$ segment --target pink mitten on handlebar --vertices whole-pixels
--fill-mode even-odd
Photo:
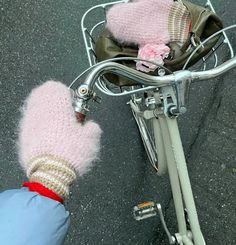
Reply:
[[[81,176],[88,171],[92,163],[97,157],[100,146],[101,129],[95,122],[78,123],[72,105],[72,101],[69,89],[60,82],[49,81],[33,90],[26,102],[23,113],[23,117],[20,124],[20,134],[19,141],[20,157],[21,163],[29,178],[30,182],[35,182],[40,183],[56,193],[63,198],[69,195],[69,186],[76,177],[76,173]]]

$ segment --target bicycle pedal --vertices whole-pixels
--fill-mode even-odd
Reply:
[[[144,202],[134,207],[133,212],[134,218],[137,220],[141,220],[155,216],[158,214],[158,210],[157,205],[153,202]]]

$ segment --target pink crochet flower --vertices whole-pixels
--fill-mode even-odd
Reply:
[[[164,44],[147,44],[145,45],[140,47],[138,54],[138,58],[154,62],[159,65],[163,65],[164,63],[163,59],[167,57],[169,55],[170,49],[169,47]],[[138,61],[136,64],[137,71],[138,70],[146,72],[154,71],[157,67],[158,66],[149,62],[142,61]]]

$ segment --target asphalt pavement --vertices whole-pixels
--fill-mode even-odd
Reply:
[[[140,137],[130,110],[126,103],[129,97],[119,98],[113,98],[102,95],[102,104],[94,106],[89,116],[101,125],[103,132],[101,157],[90,173],[78,180],[71,188],[71,196],[67,201],[66,206],[71,214],[71,226],[64,245],[104,245],[128,244],[132,245],[161,244],[167,244],[158,216],[141,222],[135,221],[132,216],[132,207],[143,201],[152,200],[160,202],[165,212],[168,226],[172,231],[175,226],[175,219],[171,194],[167,176],[159,177],[152,170],[144,151]],[[40,0],[36,1],[24,0],[0,0],[0,25],[1,29],[0,42],[0,142],[0,191],[11,188],[19,188],[21,184],[26,178],[18,163],[17,149],[18,127],[21,106],[32,88],[50,79],[61,81],[68,85],[79,74],[88,67],[80,26],[80,21],[83,13],[91,6],[103,2],[102,0],[70,0],[66,1],[58,0]],[[236,159],[235,155],[236,137],[236,107],[235,100],[236,96],[235,71],[232,71],[218,79],[206,82],[193,84],[190,91],[188,112],[179,119],[179,124],[184,148],[186,155],[195,198],[203,233],[208,245],[236,245],[236,208],[236,198],[235,194],[236,178]],[[235,22],[236,3],[232,0],[221,1],[215,0],[214,4],[226,26]],[[230,41],[236,46],[235,33],[231,32]],[[94,20],[99,17],[93,16]]]

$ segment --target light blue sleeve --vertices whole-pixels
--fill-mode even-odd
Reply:
[[[22,189],[10,190],[0,193],[0,244],[9,245],[59,245],[63,244],[66,235],[69,227],[69,214],[65,209],[64,205],[58,202],[45,197],[41,196],[35,192],[28,191],[28,188],[20,188]]]

